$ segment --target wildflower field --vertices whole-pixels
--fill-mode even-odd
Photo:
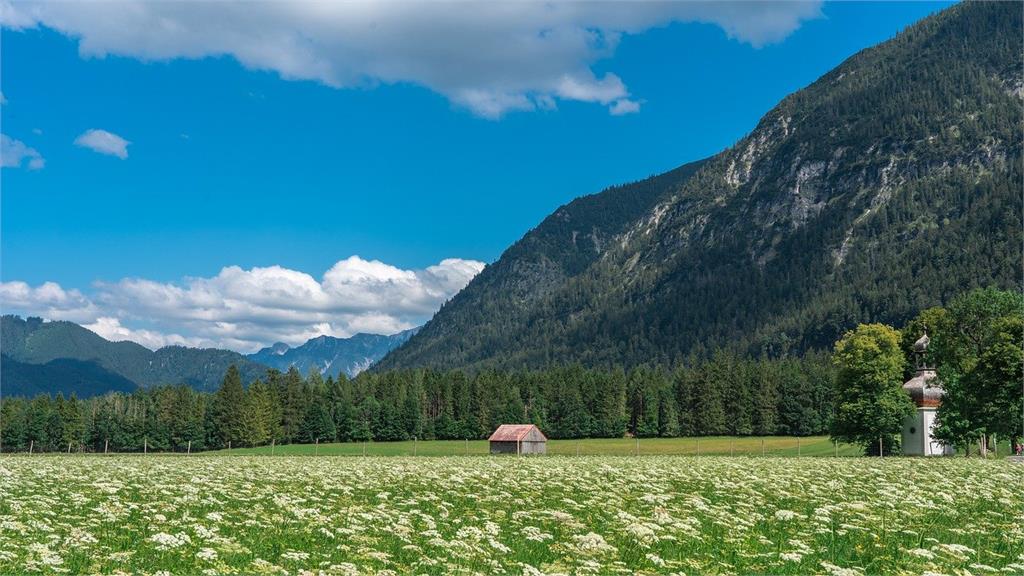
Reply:
[[[974,459],[693,457],[689,456],[477,457],[405,458],[401,457],[129,456],[37,456],[0,457],[0,573],[56,572],[336,574],[743,573],[920,574],[930,572],[951,574],[1024,573],[1024,465]]]

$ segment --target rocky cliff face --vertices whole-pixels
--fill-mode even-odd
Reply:
[[[407,344],[384,359],[380,366],[531,366],[570,361],[600,364],[668,362],[715,347],[737,347],[748,353],[784,354],[828,346],[842,331],[861,321],[900,322],[913,312],[976,286],[1020,287],[1022,103],[1021,11],[1012,4],[966,3],[926,19],[887,42],[856,55],[806,88],[786,98],[735,146],[710,159],[634,185],[613,189],[564,206],[487,268]],[[585,206],[632,205],[603,220]]]

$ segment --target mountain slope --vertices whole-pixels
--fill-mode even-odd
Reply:
[[[374,366],[383,369],[401,366],[435,365],[449,367],[465,365],[463,357],[454,355],[455,349],[462,347],[468,337],[490,346],[506,341],[508,328],[502,320],[523,317],[547,297],[565,288],[572,279],[586,272],[633,222],[681,186],[701,167],[702,160],[684,165],[669,172],[634,183],[610,188],[600,193],[578,198],[558,209],[507,250],[497,262],[489,265],[435,315],[411,341],[386,356]],[[490,347],[466,356],[473,358],[491,353]]]
[[[65,391],[71,381],[81,381],[83,388],[77,392],[81,396],[113,390],[124,390],[128,381],[133,387],[163,384],[186,384],[200,390],[214,390],[219,384],[229,365],[237,364],[247,382],[264,374],[266,367],[248,360],[240,354],[226,350],[189,348],[172,346],[153,351],[132,342],[111,342],[72,322],[45,322],[38,318],[23,319],[5,314],[0,321],[0,342],[4,363],[15,362],[5,367],[3,385],[5,394],[14,395],[32,394],[36,391]],[[61,382],[52,381],[59,375]]]
[[[975,286],[993,285],[1020,290],[1021,227],[1022,21],[1019,5],[1008,3],[966,3],[929,17],[887,42],[858,53],[808,87],[782,100],[740,143],[704,162],[688,178],[647,180],[651,189],[642,197],[656,199],[603,234],[592,250],[580,251],[579,237],[592,228],[586,219],[566,219],[568,205],[545,220],[472,281],[413,338],[377,364],[380,369],[420,366],[451,367],[517,367],[576,361],[594,365],[669,362],[716,347],[729,346],[750,353],[784,354],[828,346],[846,329],[861,321],[901,322],[914,312]],[[590,201],[617,193],[628,198],[629,186],[592,196]]]
[[[314,367],[325,376],[337,377],[341,372],[349,377],[353,377],[408,340],[419,328],[414,328],[391,335],[380,335],[359,333],[347,338],[339,338],[324,336],[311,339],[302,345],[295,348],[289,348],[286,344],[278,343],[247,356],[249,360],[285,371],[294,365],[302,374],[308,374]]]
[[[43,364],[31,364],[19,362],[4,355],[0,355],[0,380],[5,395],[18,396],[34,396],[40,394],[54,394],[61,393],[68,397],[73,393],[82,398],[98,395],[113,391],[122,392],[131,392],[137,388],[135,383],[100,366],[97,362],[69,359],[56,359]]]

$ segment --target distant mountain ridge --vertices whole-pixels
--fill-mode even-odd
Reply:
[[[246,383],[262,376],[268,367],[249,360],[234,351],[169,346],[153,351],[131,341],[112,342],[75,323],[5,315],[0,320],[0,380],[5,395],[29,395],[38,393],[75,392],[80,396],[100,394],[109,391],[129,391],[136,388],[164,384],[184,384],[203,391],[216,390],[230,364],[238,366]]]
[[[45,321],[40,318],[5,315],[0,320],[0,384],[4,395],[19,396],[64,393],[87,397],[113,391],[130,392],[138,388],[167,384],[184,384],[201,391],[212,391],[218,388],[228,367],[233,364],[238,367],[246,384],[263,377],[270,367],[285,371],[294,366],[304,374],[315,368],[326,377],[343,373],[351,377],[366,369],[388,352],[408,340],[420,328],[415,328],[391,335],[357,334],[349,338],[316,337],[295,348],[280,342],[247,356],[228,350],[169,346],[153,351],[131,341],[112,342],[77,324],[65,321]]]
[[[284,371],[293,366],[306,375],[315,368],[323,375],[337,377],[340,373],[352,377],[365,370],[393,349],[404,343],[420,329],[418,327],[390,335],[380,335],[359,333],[347,338],[339,338],[328,336],[322,336],[311,339],[302,345],[294,348],[279,342],[246,357],[250,360]]]
[[[746,354],[779,356],[828,347],[857,322],[901,323],[917,312],[979,285],[1021,290],[1022,232],[1024,58],[1021,51],[1022,13],[1019,3],[964,2],[922,20],[890,40],[857,53],[807,87],[787,97],[765,115],[750,134],[722,153],[663,175],[582,198],[558,209],[490,264],[432,318],[419,333],[374,366],[378,370],[427,366],[438,368],[524,368],[576,362],[589,366],[669,364],[725,346]]]

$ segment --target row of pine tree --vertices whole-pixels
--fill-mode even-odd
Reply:
[[[628,433],[642,437],[712,435],[810,435],[827,433],[832,416],[834,371],[826,354],[810,354],[801,359],[751,360],[720,351],[707,360],[694,359],[676,369],[652,368],[593,370],[578,365],[526,372],[409,370],[362,374],[355,378],[324,379],[315,372],[304,379],[298,371],[268,371],[265,377],[245,386],[237,369],[229,369],[217,393],[200,393],[186,386],[158,386],[128,394],[116,393],[85,399],[43,395],[32,398],[4,398],[0,407],[0,449],[7,451],[194,451],[254,445],[340,441],[390,441],[412,439],[484,439],[501,423],[535,422],[550,438],[621,437]]]

